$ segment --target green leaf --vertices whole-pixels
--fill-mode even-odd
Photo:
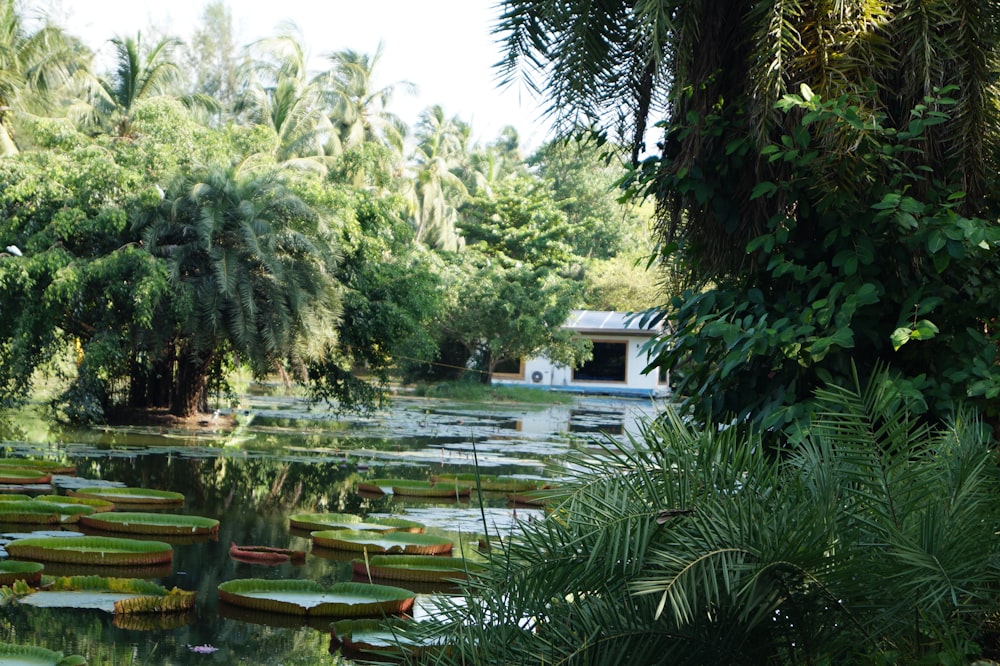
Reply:
[[[913,331],[907,327],[899,327],[891,334],[890,339],[894,350],[898,351],[911,338]]]
[[[778,188],[775,183],[768,181],[763,181],[754,186],[749,199],[754,200],[763,196],[770,197]]]

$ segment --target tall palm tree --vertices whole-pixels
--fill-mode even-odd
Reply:
[[[248,111],[250,120],[271,130],[274,138],[272,153],[275,160],[282,163],[313,168],[324,168],[324,157],[332,152],[329,142],[335,135],[331,124],[324,111],[320,89],[307,73],[307,57],[300,38],[293,26],[288,26],[288,30],[276,36],[257,41],[250,45],[251,56],[247,73],[252,81],[238,109]]]
[[[375,71],[383,53],[382,43],[371,56],[349,49],[328,54],[327,58],[333,67],[316,78],[331,109],[330,117],[336,128],[342,150],[355,148],[365,142],[375,141],[395,148],[401,153],[405,127],[400,118],[387,109],[397,88],[413,93],[416,87],[411,83],[404,81],[378,88],[373,88]]]
[[[89,67],[89,55],[78,42],[70,38],[60,29],[47,20],[35,32],[31,32],[16,0],[0,0],[0,156],[12,155],[18,152],[13,135],[13,118],[16,113],[46,113],[53,110],[59,103],[53,96],[75,76]]]
[[[204,407],[206,377],[213,361],[230,350],[260,374],[272,372],[286,360],[307,358],[330,345],[339,311],[339,298],[333,271],[337,255],[324,219],[288,190],[277,173],[243,172],[237,167],[209,167],[177,179],[160,208],[138,224],[147,251],[167,261],[174,286],[173,311],[177,317],[172,345],[165,353],[174,360],[171,412],[187,416]]]
[[[101,81],[99,105],[104,118],[112,124],[115,136],[128,137],[131,131],[131,113],[137,102],[164,93],[170,84],[175,81],[179,73],[178,64],[172,60],[174,51],[181,43],[180,39],[164,37],[147,49],[143,45],[141,32],[133,36],[117,36],[111,39],[115,57],[115,68],[110,78]]]
[[[456,224],[458,207],[467,195],[466,187],[456,172],[463,166],[468,156],[469,126],[456,118],[447,118],[441,106],[433,106],[422,113],[415,132],[417,143],[413,156],[415,175],[414,188],[412,192],[415,224],[417,239],[431,247],[452,251],[459,247],[459,239]]]

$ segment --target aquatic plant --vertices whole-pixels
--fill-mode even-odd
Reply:
[[[108,531],[141,534],[166,535],[217,535],[219,527],[219,520],[200,516],[130,512],[110,512],[83,517],[80,521],[84,526]]]
[[[433,535],[392,532],[384,534],[351,530],[324,530],[313,532],[311,536],[314,544],[319,547],[340,550],[376,553],[395,553],[437,555],[450,554],[453,548],[453,543],[449,538]]]
[[[309,580],[287,580],[235,579],[218,585],[219,597],[221,601],[250,609],[304,616],[356,617],[405,613],[411,608],[415,598],[412,592],[397,587],[359,583],[338,583],[328,586]]]
[[[8,553],[15,558],[39,561],[49,561],[88,565],[127,566],[145,566],[172,562],[173,550],[170,544],[157,541],[143,541],[132,539],[108,537],[29,537],[15,540],[6,546]]]

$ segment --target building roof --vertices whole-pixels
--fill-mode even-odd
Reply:
[[[612,311],[572,310],[564,328],[570,328],[577,331],[591,333],[629,333],[650,336],[654,336],[662,333],[662,326],[659,322],[651,327],[648,322],[643,326],[644,314]]]

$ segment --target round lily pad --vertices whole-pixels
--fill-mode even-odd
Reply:
[[[362,578],[423,582],[447,582],[465,579],[469,571],[482,571],[484,567],[483,563],[469,561],[463,558],[444,557],[436,555],[386,555],[372,555],[365,560],[357,559],[352,561],[353,573]]]
[[[398,532],[385,533],[351,530],[324,530],[315,532],[311,535],[314,545],[325,548],[360,552],[379,553],[398,553],[432,555],[450,554],[453,548],[453,542],[448,538],[434,535],[402,533]]]
[[[114,510],[114,503],[110,501],[96,498],[53,495],[43,495],[33,498],[38,501],[49,502],[62,505],[81,505],[90,507],[94,513],[109,512]]]
[[[513,493],[507,495],[509,501],[515,504],[519,504],[531,506],[538,506],[543,507],[553,503],[559,498],[560,492],[556,489],[547,488]]]
[[[473,489],[478,486],[481,490],[491,492],[519,492],[537,489],[542,482],[535,480],[485,474],[478,475],[472,474],[455,474],[451,475],[432,475],[431,480],[437,485],[444,485],[449,484],[466,486]]]
[[[82,487],[73,490],[69,490],[67,494],[72,497],[82,497],[102,499],[117,504],[133,504],[170,505],[183,504],[185,496],[181,493],[154,489],[109,487]]]
[[[403,630],[414,621],[400,618],[389,618],[385,619],[364,619],[340,620],[332,623],[330,627],[332,644],[339,644],[349,657],[353,651],[361,656],[368,655],[376,656],[409,654],[416,657],[426,650],[440,646],[440,644],[417,640],[406,635]]]
[[[396,587],[358,583],[338,583],[328,586],[310,580],[284,580],[238,579],[222,583],[218,587],[220,601],[252,609],[297,615],[336,617],[356,617],[404,613],[411,608],[415,598],[412,592]]]
[[[381,518],[370,518],[364,519],[354,514],[338,513],[301,513],[290,516],[290,527],[311,531],[337,529],[349,529],[362,531],[423,533],[424,527],[421,523],[404,519],[387,517]]]
[[[73,475],[77,472],[75,466],[70,464],[61,462],[41,459],[27,458],[0,458],[0,466],[26,468],[44,470],[50,474]]]
[[[45,587],[21,599],[22,603],[36,607],[91,608],[122,614],[151,613],[183,613],[194,609],[197,596],[196,592],[166,588],[153,582],[135,579],[90,575],[84,576],[58,577],[46,580]]]
[[[0,562],[0,585],[11,586],[16,580],[23,580],[28,584],[34,586],[40,582],[44,567],[43,563],[11,560],[4,560]]]
[[[29,499],[30,500],[0,501],[0,523],[57,524],[67,522],[76,522],[81,515],[92,513],[93,509],[82,505],[61,505]]]
[[[52,473],[37,468],[17,467],[0,465],[0,484],[14,484],[18,485],[39,484],[47,484],[51,482],[52,478]]]
[[[161,542],[109,537],[93,537],[85,536],[64,538],[54,537],[43,537],[18,539],[8,544],[6,548],[11,557],[35,561],[72,563],[76,564],[118,566],[145,566],[172,562],[173,550],[169,544]]]
[[[132,512],[109,512],[95,515],[81,517],[81,525],[106,531],[161,535],[193,535],[218,534],[219,520],[199,516]]]
[[[392,490],[395,495],[421,497],[450,497],[454,498],[470,496],[470,488],[466,486],[446,483],[438,484],[427,481],[408,481],[396,480],[392,486]]]

